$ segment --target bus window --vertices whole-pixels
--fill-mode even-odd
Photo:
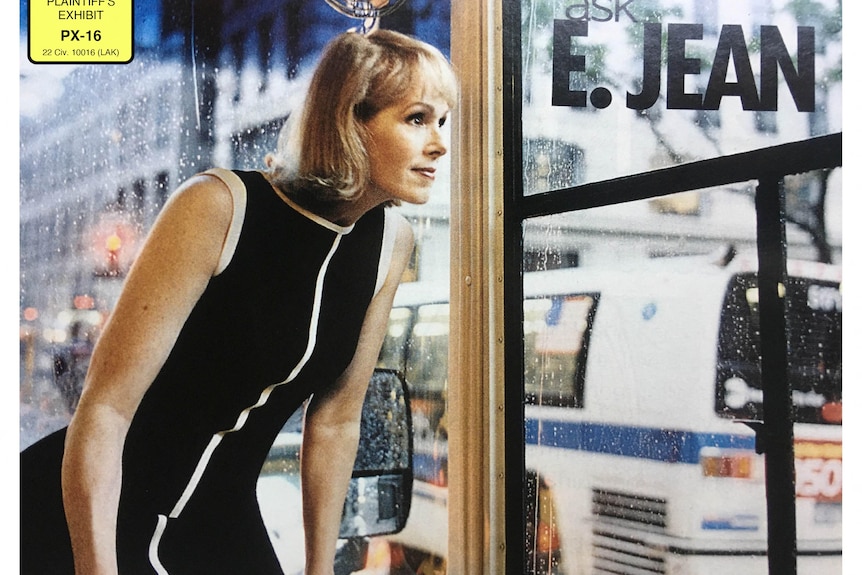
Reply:
[[[800,423],[841,424],[842,383],[841,379],[842,293],[840,283],[791,276],[783,287],[788,341],[788,377],[791,384],[795,418]],[[716,412],[725,417],[743,419],[762,419],[762,387],[759,364],[758,295],[755,275],[741,274],[732,279],[723,308],[719,339],[716,398]]]
[[[528,404],[568,407],[583,407],[583,367],[591,320],[598,298],[588,295],[579,295],[541,299],[529,299],[524,301],[524,322],[525,396]]]

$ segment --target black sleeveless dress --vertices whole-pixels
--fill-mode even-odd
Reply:
[[[123,453],[123,475],[117,531],[117,552],[121,575],[162,573],[179,574],[266,574],[282,572],[268,538],[256,500],[256,480],[269,449],[288,417],[313,393],[321,391],[345,370],[355,351],[365,313],[383,275],[381,253],[387,217],[383,208],[373,209],[348,229],[333,225],[284,201],[259,172],[235,172],[246,186],[247,202],[232,256],[222,272],[214,276],[186,322],[167,361],[145,395],[129,429]],[[21,454],[21,574],[72,573],[71,554],[59,490],[59,473],[64,430],[33,445]]]

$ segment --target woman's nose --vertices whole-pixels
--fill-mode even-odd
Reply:
[[[435,157],[439,157],[445,155],[448,150],[440,127],[432,127],[427,148],[427,153]]]

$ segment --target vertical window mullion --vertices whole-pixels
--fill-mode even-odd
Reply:
[[[521,5],[519,1],[503,1],[503,143],[504,217],[504,265],[504,307],[505,433],[506,437],[505,462],[506,572],[510,574],[521,573],[526,560],[524,545],[525,521],[523,510],[525,506],[525,466],[524,409],[523,377],[524,369],[523,344],[523,223],[523,201],[524,197],[523,182],[521,47]]]
[[[787,369],[787,340],[783,300],[779,287],[786,282],[786,245],[783,189],[779,178],[763,178],[756,189],[758,272],[761,341],[764,420],[762,426],[757,426],[758,440],[765,454],[769,573],[794,575],[796,571],[796,509],[795,502],[792,401]]]

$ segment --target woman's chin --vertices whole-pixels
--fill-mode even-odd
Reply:
[[[402,195],[399,199],[403,202],[415,205],[422,205],[427,203],[429,199],[430,194],[426,192],[414,192],[416,193],[406,194]]]

